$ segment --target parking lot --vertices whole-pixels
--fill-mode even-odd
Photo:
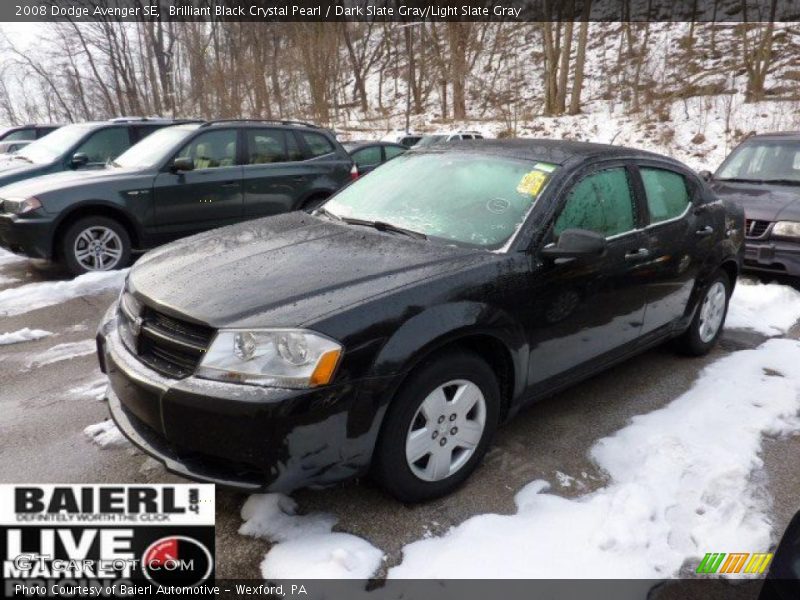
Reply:
[[[549,493],[565,498],[579,498],[608,484],[608,475],[589,456],[595,442],[624,428],[634,416],[647,414],[666,406],[693,386],[703,368],[739,351],[759,346],[767,336],[742,329],[727,329],[717,349],[700,360],[677,356],[667,347],[658,348],[538,404],[501,429],[485,462],[461,490],[449,497],[417,506],[401,505],[367,481],[352,482],[324,490],[300,490],[293,495],[302,514],[330,513],[338,520],[334,530],[358,535],[385,553],[378,578],[402,561],[402,548],[413,541],[441,535],[472,516],[486,513],[515,514],[515,494],[531,481],[544,480],[551,484]],[[0,336],[29,329],[22,337],[39,338],[0,345],[0,482],[159,482],[180,480],[117,437],[114,430],[97,430],[95,442],[83,430],[108,418],[102,395],[104,382],[93,353],[94,329],[104,310],[114,301],[122,274],[108,276],[76,291],[66,274],[54,268],[43,269],[4,253],[0,255]],[[762,448],[763,467],[749,474],[759,490],[775,537],[800,506],[800,472],[788,457],[800,456],[800,435],[766,435]],[[217,494],[217,576],[229,578],[260,578],[260,564],[271,547],[268,541],[239,535],[244,494],[220,490]],[[800,328],[796,323],[782,335],[800,340]],[[48,304],[47,295],[60,301]]]

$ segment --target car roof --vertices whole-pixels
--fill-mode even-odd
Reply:
[[[780,132],[770,132],[759,134],[753,135],[744,140],[743,139],[743,143],[754,139],[791,139],[800,140],[800,131],[784,131]]]
[[[541,139],[486,139],[477,141],[464,140],[423,147],[416,146],[411,150],[415,153],[480,153],[547,162],[562,165],[573,159],[580,160],[600,157],[617,158],[646,158],[664,160],[686,168],[682,163],[668,157],[643,150],[619,146],[567,140]]]

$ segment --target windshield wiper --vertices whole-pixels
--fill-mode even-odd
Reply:
[[[34,162],[30,159],[24,156],[18,155],[13,155],[13,157],[11,158],[18,160],[23,160],[29,163],[33,163]]]
[[[429,238],[424,233],[401,227],[387,222],[379,221],[373,221],[355,218],[339,217],[343,222],[354,225],[368,226],[374,228],[379,231],[386,232],[398,233],[417,239],[422,239],[426,240]]]
[[[783,179],[779,178],[777,179],[770,179],[762,180],[762,183],[768,184],[791,185],[800,185],[800,181],[796,180],[788,179]]]
[[[334,213],[323,207],[315,209],[314,214],[320,214],[335,220],[339,221],[343,221],[342,217]]]

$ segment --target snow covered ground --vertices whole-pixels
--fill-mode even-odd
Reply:
[[[90,272],[70,280],[62,281],[52,281],[32,283],[0,291],[0,317],[16,315],[49,306],[58,304],[74,298],[96,294],[109,290],[121,288],[127,274],[127,269],[115,271],[105,272]],[[0,257],[0,261],[10,261],[17,257],[4,252]]]
[[[609,478],[603,487],[575,497],[560,497],[548,481],[534,480],[515,495],[517,513],[510,515],[488,514],[476,515],[439,536],[426,536],[404,547],[402,561],[388,571],[388,578],[575,578],[575,564],[581,564],[580,577],[650,579],[675,577],[686,562],[698,561],[707,551],[736,550],[767,551],[776,540],[769,513],[770,499],[757,474],[762,465],[760,454],[765,437],[800,434],[800,341],[776,337],[754,349],[735,352],[715,362],[702,371],[694,386],[663,408],[637,417],[616,433],[596,441],[589,455]],[[326,513],[298,515],[296,502],[281,494],[252,495],[242,507],[240,534],[263,538],[273,544],[260,565],[264,579],[308,577],[369,579],[380,568],[384,552],[358,536],[332,530],[337,519]],[[782,285],[745,282],[738,287],[731,304],[731,328],[743,328],[774,336],[783,334],[800,319],[800,292]],[[558,471],[557,480],[561,487],[571,487],[574,477]]]

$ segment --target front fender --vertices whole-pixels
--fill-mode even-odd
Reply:
[[[460,301],[435,306],[424,310],[405,321],[382,347],[374,360],[372,372],[377,377],[408,372],[437,349],[449,344],[472,337],[485,336],[500,342],[508,352],[514,369],[513,397],[517,397],[524,389],[529,350],[522,326],[506,312],[486,304],[472,301]]]

